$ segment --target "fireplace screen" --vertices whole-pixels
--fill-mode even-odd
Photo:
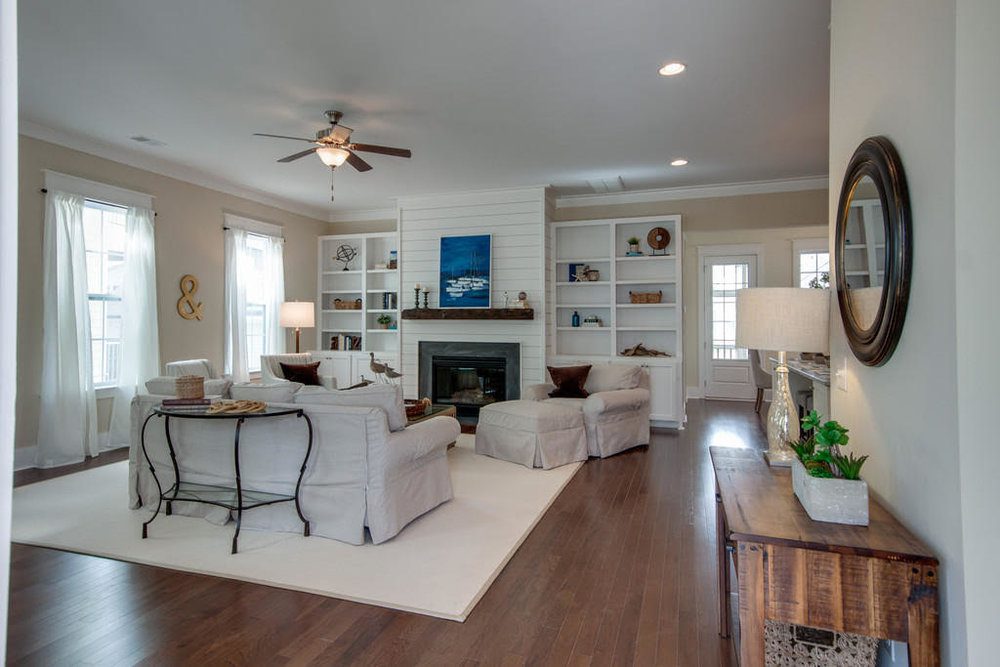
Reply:
[[[455,405],[460,415],[478,415],[479,408],[490,403],[506,400],[506,360],[502,358],[481,358],[433,356],[433,403]]]

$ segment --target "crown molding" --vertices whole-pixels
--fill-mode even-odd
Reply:
[[[328,219],[328,211],[238,185],[191,167],[184,166],[162,158],[153,157],[131,150],[92,139],[78,134],[54,129],[22,118],[19,123],[19,134],[143,170],[205,188],[252,201],[257,203],[322,221]]]
[[[693,186],[595,194],[565,195],[556,197],[556,209],[571,208],[693,199],[789,192],[824,189],[829,188],[829,180],[827,176],[811,176],[791,179],[746,182],[714,185]]]
[[[390,206],[390,208],[349,210],[341,211],[334,211],[329,214],[329,223],[359,222],[395,220],[397,216],[396,208]]]

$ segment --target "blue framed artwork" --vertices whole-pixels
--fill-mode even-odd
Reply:
[[[439,270],[439,308],[489,308],[491,304],[491,248],[492,238],[490,234],[465,236],[441,236],[440,241]]]

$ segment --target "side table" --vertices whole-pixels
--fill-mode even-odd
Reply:
[[[161,504],[166,503],[166,515],[172,515],[172,502],[177,501],[200,503],[222,507],[237,513],[231,553],[236,554],[243,511],[259,507],[285,502],[294,502],[297,513],[304,525],[303,536],[310,536],[310,524],[301,511],[299,492],[313,444],[313,429],[310,418],[300,409],[267,409],[263,412],[246,414],[209,413],[185,411],[173,411],[158,406],[152,410],[143,423],[141,431],[141,443],[142,451],[159,493],[157,507],[153,515],[142,527],[142,539],[147,538],[149,525],[159,515]],[[272,418],[293,415],[305,421],[308,432],[306,451],[299,472],[294,495],[257,491],[243,488],[240,469],[240,437],[242,429],[247,420]],[[235,487],[184,482],[181,478],[176,453],[170,430],[170,419],[235,420],[234,446],[234,457]],[[146,448],[146,428],[154,417],[163,418],[165,434],[174,473],[174,483],[164,491]]]

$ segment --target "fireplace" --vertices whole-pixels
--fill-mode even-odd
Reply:
[[[430,397],[435,404],[455,405],[460,421],[473,423],[477,421],[480,407],[491,403],[517,399],[520,395],[520,346],[516,343],[489,343],[420,341],[419,346],[419,381],[420,395]]]

